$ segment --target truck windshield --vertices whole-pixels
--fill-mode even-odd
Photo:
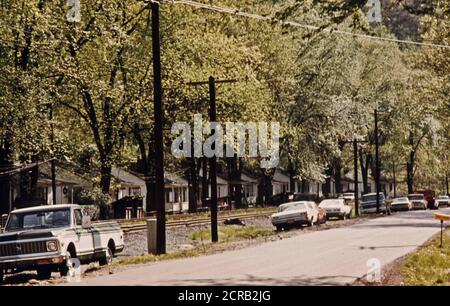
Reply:
[[[12,213],[6,226],[6,232],[17,231],[35,229],[50,228],[54,228],[70,226],[70,209],[60,209],[56,210],[51,210],[37,211],[18,213]]]

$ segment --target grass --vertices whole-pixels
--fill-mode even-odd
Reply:
[[[447,229],[444,233],[444,247],[440,249],[440,233],[436,236],[420,250],[412,254],[407,256],[404,266],[399,270],[403,277],[405,285],[414,286],[450,286],[450,229]]]
[[[274,234],[274,231],[265,227],[243,226],[245,227],[219,227],[218,231],[219,237],[220,242],[228,242],[242,240],[250,239],[254,239],[260,237],[266,237]],[[209,241],[211,238],[211,234],[210,230],[203,230],[194,232],[190,235],[190,239],[196,241]]]
[[[134,256],[122,259],[114,263],[107,268],[113,268],[124,265],[148,264],[149,263],[167,260],[174,259],[183,258],[194,257],[205,254],[204,250],[200,251],[202,250],[196,248],[188,250],[176,251],[160,255],[146,254],[138,256]]]

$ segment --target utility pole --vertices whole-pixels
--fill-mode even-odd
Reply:
[[[209,177],[211,181],[211,194],[210,203],[211,225],[211,238],[212,242],[218,242],[218,216],[217,193],[217,163],[215,154],[210,158],[209,169]],[[217,122],[216,105],[216,89],[215,85],[218,83],[235,83],[237,80],[222,80],[216,81],[214,77],[210,76],[208,81],[198,82],[191,82],[187,84],[194,86],[203,85],[209,85],[209,95],[210,101],[209,118],[210,122]],[[203,175],[207,175],[204,172]]]
[[[217,207],[217,172],[216,157],[214,153],[210,160],[210,167],[211,189],[211,224],[211,234],[212,242],[218,242]],[[210,122],[216,122],[216,96],[215,81],[214,77],[210,76],[209,79],[209,84],[210,106]],[[213,132],[216,133],[216,131]],[[213,145],[216,146],[216,144]]]
[[[51,173],[52,193],[52,205],[56,205],[57,201],[56,196],[56,160],[54,154],[55,147],[54,146],[54,134],[53,113],[53,104],[50,104],[50,115],[49,113],[50,121],[50,127],[51,131],[50,138],[52,154],[51,158]],[[73,203],[73,198],[72,201]]]
[[[359,214],[359,196],[358,175],[358,152],[357,147],[358,143],[363,143],[368,141],[364,140],[357,140],[356,138],[352,141],[343,141],[344,144],[348,143],[352,143],[353,144],[353,148],[354,168],[354,187],[355,207],[355,215],[358,216]]]
[[[380,188],[380,184],[379,153],[379,148],[378,117],[378,113],[377,109],[374,110],[375,128],[375,171],[376,191],[376,211],[378,215],[380,212],[380,195],[379,195],[381,187]]]
[[[154,90],[153,94],[154,102],[154,140],[155,144],[154,148],[155,152],[155,198],[157,214],[157,221],[156,254],[162,254],[166,253],[165,210],[164,185],[164,171],[163,128],[162,90],[161,71],[160,37],[159,32],[159,5],[156,1],[151,3],[152,25],[152,43],[153,65],[153,72]]]
[[[398,197],[397,196],[397,188],[396,184],[397,186],[396,179],[396,167],[395,160],[393,160],[392,168],[393,172],[393,181],[394,187],[393,185],[394,189],[394,198]]]
[[[445,180],[446,182],[446,191],[447,195],[449,195],[450,197],[449,182],[449,177],[450,173],[449,175],[447,172]]]
[[[354,164],[354,187],[355,207],[355,215],[358,216],[359,216],[359,195],[358,176],[358,154],[357,141],[358,140],[354,139],[353,144]]]

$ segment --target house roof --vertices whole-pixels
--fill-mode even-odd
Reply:
[[[131,171],[128,171],[122,168],[116,167],[112,167],[111,175],[120,181],[122,186],[131,187],[138,187],[145,186],[145,178],[143,174]],[[165,186],[183,186],[188,185],[188,181],[185,179],[173,173],[165,171],[164,174]]]
[[[88,180],[58,165],[56,167],[56,185],[71,185],[83,187],[92,187],[92,183]],[[48,162],[43,164],[39,165],[39,176],[38,183],[51,186],[52,182],[51,166]]]
[[[284,183],[289,183],[290,181],[290,177],[280,171],[281,170],[277,169],[276,170],[273,177],[273,182]]]
[[[245,173],[242,173],[241,176],[241,180],[245,183],[258,183],[258,179],[255,178]]]
[[[123,185],[129,187],[136,187],[145,186],[145,182],[142,178],[123,169],[118,167],[112,167],[111,174],[114,178],[118,180]]]

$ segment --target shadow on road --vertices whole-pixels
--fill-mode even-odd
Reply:
[[[359,246],[358,248],[361,250],[372,250],[381,249],[398,248],[409,248],[413,247],[414,248],[422,246],[420,245],[400,245],[396,246]]]
[[[440,228],[440,225],[437,221],[434,225],[434,223],[418,223],[409,222],[405,223],[387,224],[384,223],[372,224],[362,224],[354,226],[355,229],[362,229],[381,228],[397,228],[401,227],[422,228]]]
[[[171,285],[204,286],[204,285],[211,286],[240,286],[261,285],[284,286],[315,286],[319,285],[324,286],[332,286],[341,285],[346,282],[342,279],[348,279],[348,285],[352,284],[358,277],[352,276],[338,275],[332,276],[310,277],[299,276],[295,277],[279,278],[272,278],[258,277],[251,275],[246,275],[245,277],[241,277],[221,279],[190,279],[174,281],[168,281]]]

